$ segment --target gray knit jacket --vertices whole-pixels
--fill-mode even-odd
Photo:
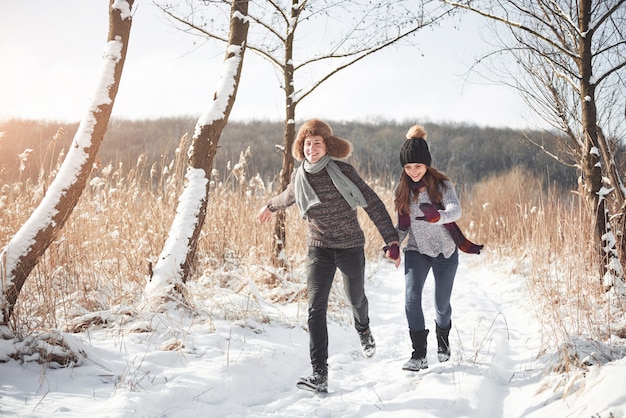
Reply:
[[[306,240],[308,246],[338,249],[344,249],[365,246],[365,237],[358,221],[357,211],[352,209],[334,185],[327,171],[323,169],[318,173],[305,173],[310,184],[315,191],[321,203],[309,209],[306,215],[308,229]],[[378,196],[357,173],[354,167],[346,162],[335,160],[342,172],[360,189],[368,205],[363,208],[377,228],[386,244],[398,240],[398,234],[384,204]],[[274,197],[267,203],[267,207],[272,211],[284,210],[295,203],[294,187],[296,170],[292,174],[290,183],[285,191]]]
[[[436,257],[440,254],[443,254],[445,258],[449,258],[455,251],[456,245],[450,234],[443,224],[458,221],[461,217],[461,207],[451,182],[446,181],[444,190],[442,202],[444,209],[439,211],[441,216],[440,220],[435,223],[430,223],[423,220],[417,220],[414,218],[425,215],[419,208],[419,203],[432,203],[428,195],[427,191],[419,192],[418,199],[414,199],[414,192],[411,192],[410,213],[411,222],[408,230],[404,231],[398,230],[401,243],[409,234],[408,242],[405,251],[412,250],[431,257]]]

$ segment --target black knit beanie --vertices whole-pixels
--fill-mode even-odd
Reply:
[[[413,137],[406,140],[400,152],[400,160],[402,167],[409,163],[421,163],[430,166],[432,160],[426,140],[423,138],[417,138]]]

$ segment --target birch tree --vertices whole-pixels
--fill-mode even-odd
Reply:
[[[25,223],[16,233],[2,250],[0,254],[0,326],[8,326],[15,305],[23,285],[45,251],[56,238],[74,209],[89,177],[99,147],[106,131],[117,93],[126,56],[132,21],[131,10],[134,0],[109,0],[109,30],[102,60],[101,71],[88,111],[81,121],[70,148],[63,163],[41,202]]]
[[[330,0],[300,0],[280,1],[267,0],[253,3],[249,15],[252,33],[247,48],[271,64],[277,72],[284,95],[284,130],[282,146],[276,146],[282,157],[282,167],[279,174],[279,191],[284,191],[289,183],[294,166],[291,150],[296,134],[296,107],[332,76],[371,55],[404,40],[409,40],[420,29],[435,24],[449,13],[450,9],[437,0],[422,0],[402,1],[398,0],[372,1],[353,0],[337,2]],[[207,39],[226,42],[218,17],[220,7],[230,1],[212,1],[200,2],[189,0],[180,2],[188,7],[165,5],[159,6],[181,30]],[[284,210],[275,214],[272,259],[275,266],[286,267],[284,252],[286,234]]]
[[[154,268],[150,267],[150,277],[146,289],[147,301],[156,309],[169,300],[178,301],[185,297],[182,291],[184,284],[191,273],[196,260],[197,244],[205,219],[210,189],[210,175],[222,130],[226,125],[235,100],[242,68],[248,30],[248,0],[232,2],[230,17],[230,35],[227,42],[226,54],[217,88],[214,93],[208,109],[197,121],[189,151],[189,165],[186,173],[184,190],[179,199],[176,214],[163,249]]]
[[[592,243],[602,259],[600,270],[602,283],[607,287],[612,286],[617,278],[623,280],[626,191],[616,166],[610,140],[617,142],[626,139],[626,121],[624,113],[624,92],[626,88],[626,0],[532,0],[468,1],[456,2],[445,0],[450,5],[477,13],[504,29],[496,38],[497,48],[488,56],[500,62],[503,54],[511,55],[514,69],[521,72],[505,71],[501,80],[517,89],[530,106],[547,122],[562,134],[562,149],[569,151],[581,173],[580,180],[594,223]],[[495,63],[488,58],[485,63]]]

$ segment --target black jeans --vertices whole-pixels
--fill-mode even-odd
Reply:
[[[347,298],[352,307],[355,327],[359,332],[368,329],[369,325],[368,308],[368,301],[365,295],[364,288],[365,259],[363,247],[358,247],[346,249],[334,249],[315,247],[309,247],[307,261],[308,320],[311,363],[315,366],[327,367],[328,351],[327,309],[330,292],[337,267],[342,274]]]

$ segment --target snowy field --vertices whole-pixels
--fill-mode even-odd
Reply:
[[[377,354],[369,360],[360,356],[358,336],[347,320],[347,308],[329,316],[329,394],[316,394],[296,389],[297,378],[310,372],[305,302],[272,305],[253,296],[258,294],[252,286],[237,294],[227,290],[212,291],[212,298],[202,298],[202,281],[189,285],[198,315],[175,310],[160,314],[136,314],[122,308],[101,314],[108,326],[92,327],[83,334],[62,334],[67,344],[83,354],[80,366],[52,369],[30,362],[21,364],[6,357],[12,348],[9,342],[0,340],[0,380],[0,417],[439,417],[492,417],[574,417],[615,418],[626,417],[626,361],[622,359],[565,373],[549,372],[557,362],[559,351],[543,352],[541,327],[536,318],[533,301],[528,296],[525,277],[511,273],[516,270],[505,262],[495,263],[488,255],[472,256],[462,254],[452,299],[454,325],[450,334],[452,357],[448,363],[437,363],[434,325],[432,275],[424,291],[425,316],[431,330],[429,337],[428,369],[417,373],[401,370],[411,351],[403,304],[404,272],[385,260],[370,262],[366,288],[369,300],[372,331],[377,343]],[[578,351],[593,357],[604,347],[579,340]],[[217,319],[208,312],[220,312],[219,318],[229,318],[228,311],[243,319]]]

